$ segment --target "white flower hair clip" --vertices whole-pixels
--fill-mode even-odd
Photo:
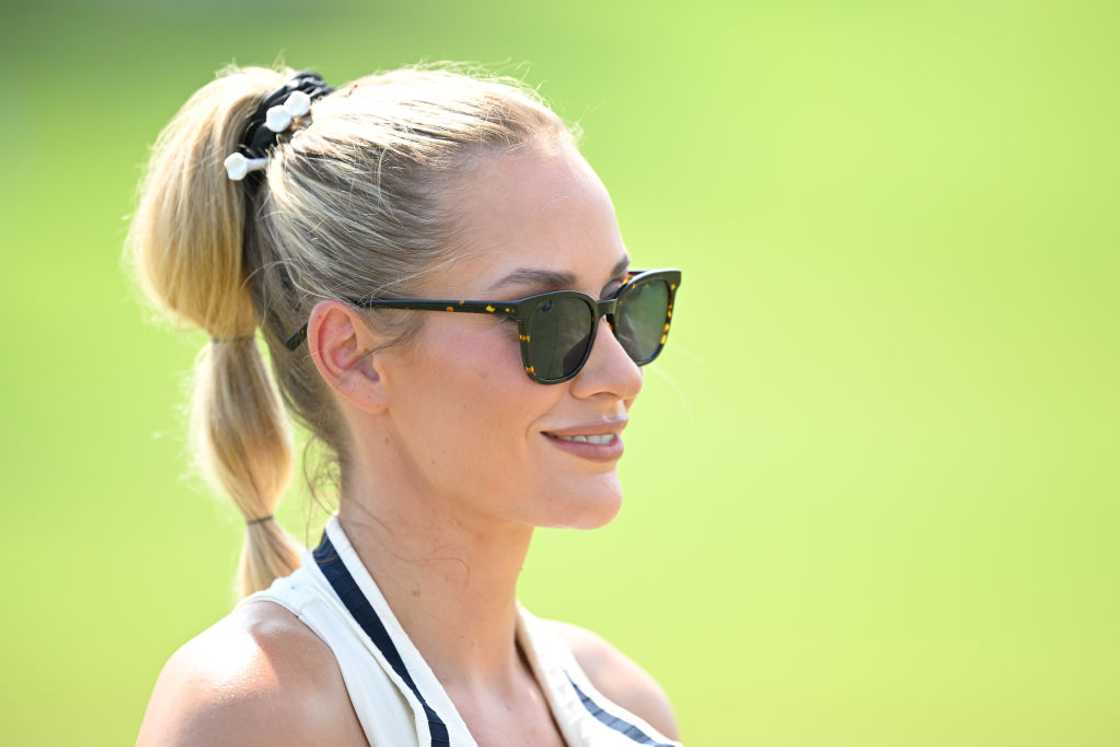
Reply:
[[[224,164],[228,178],[235,181],[242,181],[249,173],[265,169],[268,161],[267,149],[276,142],[277,135],[289,129],[296,120],[309,114],[313,99],[334,91],[317,73],[306,71],[295,77],[263,101],[250,121],[239,150],[226,156]],[[283,104],[274,103],[283,97]]]
[[[304,91],[295,91],[288,96],[283,104],[270,107],[267,111],[265,124],[267,128],[277,133],[285,131],[295,118],[306,115],[310,110],[311,99]]]
[[[247,174],[253,171],[263,170],[267,164],[267,157],[255,158],[248,158],[238,151],[229,155],[224,161],[227,175],[230,180],[240,181],[244,179]]]

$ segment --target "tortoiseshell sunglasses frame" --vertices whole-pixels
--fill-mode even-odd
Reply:
[[[409,298],[369,299],[348,298],[344,300],[361,308],[374,307],[452,312],[497,314],[517,320],[523,366],[527,375],[540,384],[558,384],[575,377],[589,358],[594,342],[594,332],[601,317],[605,315],[612,330],[616,335],[615,316],[618,305],[624,294],[648,282],[665,281],[668,288],[668,300],[666,314],[658,347],[648,359],[635,362],[642,367],[657,358],[667,341],[676,292],[681,282],[681,270],[676,268],[632,269],[628,271],[619,289],[609,298],[598,300],[578,291],[566,290],[551,291],[507,301],[428,299]],[[537,374],[532,363],[529,329],[532,313],[541,302],[573,296],[586,303],[592,312],[591,341],[579,363],[572,372],[559,378],[547,379]],[[306,337],[307,323],[284,342],[285,346],[294,352]]]

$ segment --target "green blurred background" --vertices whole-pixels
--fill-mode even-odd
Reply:
[[[15,745],[131,745],[160,667],[175,648],[225,614],[244,525],[233,507],[186,470],[185,385],[204,336],[147,322],[119,258],[148,146],[181,104],[227,62],[315,68],[334,84],[399,64],[443,59],[476,62],[536,84],[560,114],[586,128],[584,151],[611,191],[634,263],[684,268],[671,345],[647,371],[620,467],[627,495],[620,516],[599,531],[539,530],[519,591],[530,610],[594,628],[651,671],[672,698],[686,746],[1120,745],[1118,375],[1118,6],[1114,3],[876,2],[659,3],[217,3],[4,3],[3,224],[6,363],[1,367],[7,592],[0,630],[5,685],[0,689],[0,742]],[[326,516],[297,483],[280,512],[283,525],[313,543]]]

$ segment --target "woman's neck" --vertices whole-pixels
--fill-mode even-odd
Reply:
[[[417,491],[378,496],[358,483],[344,487],[338,520],[362,562],[379,587],[404,630],[445,688],[481,700],[515,692],[524,678],[524,662],[519,656],[515,641],[517,620],[516,587],[534,528],[529,525],[487,518],[447,500]]]

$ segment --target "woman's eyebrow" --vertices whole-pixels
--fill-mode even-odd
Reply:
[[[574,274],[564,271],[558,271],[535,268],[519,268],[487,288],[488,292],[507,285],[517,285],[524,284],[548,290],[560,290],[572,288],[577,285],[577,279]],[[629,254],[624,254],[611,271],[611,279],[621,276],[629,266],[630,260]]]

